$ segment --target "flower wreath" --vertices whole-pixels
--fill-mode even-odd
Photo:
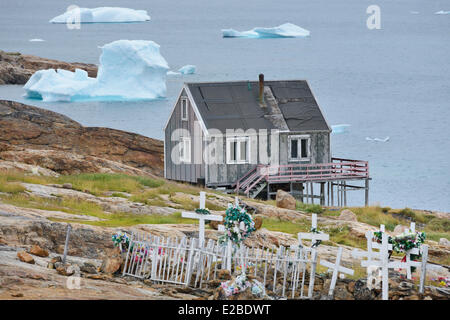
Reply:
[[[255,297],[261,298],[265,296],[265,292],[264,287],[261,282],[254,279],[249,281],[245,273],[239,275],[233,280],[222,282],[220,287],[222,288],[224,292],[226,297],[229,297],[233,295],[239,294],[240,292],[244,292],[247,288],[251,288],[251,292]]]
[[[389,258],[394,250],[397,253],[405,253],[410,250],[414,248],[418,248],[424,243],[426,236],[425,232],[409,233],[405,232],[395,237],[388,236],[388,243],[392,245],[392,251],[390,251]],[[382,236],[383,232],[379,231],[374,233],[374,237],[377,242],[380,243],[382,242]],[[419,255],[411,254],[411,258],[414,262],[421,257],[421,253],[417,254]],[[406,262],[406,255],[402,258],[402,262]],[[416,268],[412,267],[412,271],[414,272]]]
[[[125,233],[118,232],[118,233],[113,235],[112,237],[112,241],[113,241],[115,247],[118,247],[122,250],[120,251],[124,251],[128,250],[128,249],[130,242],[129,236]]]
[[[196,213],[205,215],[209,215],[210,213],[211,212],[207,209],[201,209],[199,208],[195,210]]]
[[[226,230],[224,235],[219,239],[220,243],[224,243],[230,240],[238,246],[240,245],[240,243],[250,236],[256,229],[254,228],[255,224],[251,216],[247,213],[245,209],[238,206],[235,207],[231,204],[229,204],[226,213],[224,222],[224,226]],[[246,229],[241,231],[240,227],[240,223],[244,223]]]

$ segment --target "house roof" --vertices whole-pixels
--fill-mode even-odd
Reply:
[[[259,81],[191,83],[185,83],[189,90],[207,129],[215,128],[223,132],[227,129],[241,129],[245,130],[252,129],[286,129],[286,123],[289,131],[300,131],[323,130],[331,131],[312,93],[306,80],[291,80],[287,81],[265,81],[265,89],[270,88],[276,102],[264,108],[259,105]],[[270,119],[273,114],[281,111],[284,127],[276,121]]]

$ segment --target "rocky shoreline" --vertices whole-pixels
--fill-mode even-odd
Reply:
[[[114,129],[94,127],[85,127],[65,116],[54,112],[12,101],[0,100],[0,169],[21,169],[36,170],[50,174],[75,174],[84,172],[123,173],[139,175],[163,176],[163,142],[137,134]]]
[[[31,55],[22,54],[18,52],[7,52],[0,50],[0,85],[9,84],[25,84],[35,71],[46,69],[61,69],[73,71],[77,68],[84,70],[88,73],[89,77],[96,77],[98,68],[95,64],[78,63],[78,62],[71,63],[50,59],[43,58]]]

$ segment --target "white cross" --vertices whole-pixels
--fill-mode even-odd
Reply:
[[[215,215],[209,214],[206,215],[193,212],[182,212],[182,217],[185,218],[198,219],[199,221],[199,247],[202,248],[204,244],[205,240],[205,220],[222,221],[223,217],[219,215]],[[200,194],[200,209],[205,209],[206,196],[205,192],[201,191]]]
[[[366,257],[369,259],[361,261],[361,266],[366,267],[375,266],[381,268],[382,282],[382,300],[388,300],[388,287],[389,283],[388,274],[388,270],[391,268],[399,268],[422,267],[421,283],[425,277],[426,261],[427,258],[425,253],[423,256],[422,262],[408,261],[404,262],[396,261],[389,261],[389,246],[392,250],[392,246],[388,242],[388,237],[386,233],[382,233],[382,240],[381,244],[376,243],[372,241],[373,232],[369,231],[366,234],[368,246],[368,252],[362,252],[355,250],[351,253],[355,257]],[[372,244],[378,244],[380,251],[378,252],[372,252]],[[427,247],[425,250],[427,251]]]
[[[411,260],[411,254],[418,255],[420,254],[419,248],[414,248],[406,252],[405,257],[406,255],[406,263],[409,263]],[[415,224],[416,223],[412,222],[410,224],[409,232],[415,234],[416,232],[415,228]],[[407,279],[412,279],[412,274],[411,267],[408,267],[406,268],[407,272]],[[385,226],[384,225],[380,225],[380,229],[384,234],[385,230]],[[379,244],[375,245],[372,247],[379,249]],[[392,250],[392,245],[389,245],[389,250]]]
[[[340,266],[341,259],[342,253],[342,247],[340,247],[339,246],[335,264],[329,262],[321,259],[320,263],[321,265],[329,268],[328,271],[333,271],[331,282],[329,290],[329,296],[333,296],[334,289],[336,284],[337,278],[339,272],[344,273],[351,275],[355,274],[354,273],[354,270]]]
[[[307,239],[311,240],[311,247],[314,247],[318,241],[319,240],[329,240],[329,236],[328,234],[320,233],[316,233],[310,232],[312,233],[305,233],[301,232],[299,233],[298,234],[298,240],[300,245],[302,245],[302,243],[301,239]],[[311,225],[311,229],[313,229],[317,230],[317,214],[312,214]]]

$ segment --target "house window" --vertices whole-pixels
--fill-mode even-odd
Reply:
[[[181,137],[180,145],[179,150],[180,162],[189,163],[190,163],[191,159],[191,139],[188,137]]]
[[[310,136],[306,135],[302,135],[298,136],[289,136],[288,140],[289,154],[289,160],[292,161],[306,161],[310,159],[310,140],[311,142]]]
[[[187,121],[188,119],[188,99],[186,98],[181,98],[181,118],[183,121]]]
[[[242,164],[249,163],[250,155],[250,145],[249,141],[250,141],[249,137],[232,137],[227,139],[227,164]]]

